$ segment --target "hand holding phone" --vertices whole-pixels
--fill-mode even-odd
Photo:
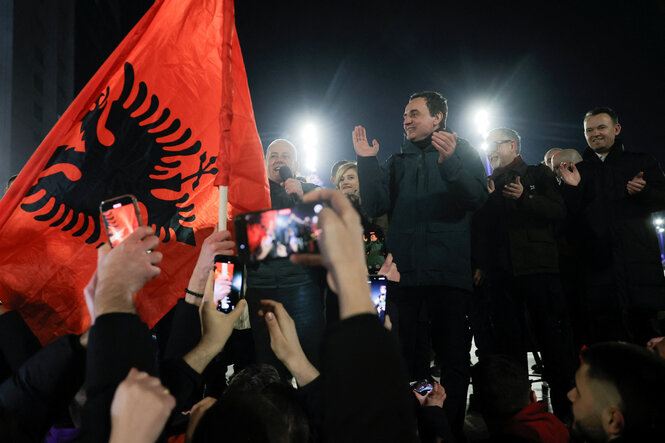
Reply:
[[[286,258],[293,254],[318,252],[318,246],[316,241],[320,232],[318,215],[324,206],[324,202],[313,202],[294,206],[290,208],[266,210],[238,215],[235,221],[235,229],[239,256],[244,263],[252,262],[253,263],[269,259]]]
[[[133,195],[128,194],[100,202],[100,211],[111,247],[114,247],[130,235],[135,230],[142,225],[137,200]]]
[[[244,277],[244,269],[243,265],[239,263],[236,257],[230,256],[216,255],[215,261],[213,299],[218,311],[228,314],[234,310],[242,296]]]

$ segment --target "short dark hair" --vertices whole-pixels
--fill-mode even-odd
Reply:
[[[526,368],[508,355],[490,355],[473,366],[471,370],[474,398],[477,402],[477,406],[483,416],[488,420],[503,422],[507,420],[529,404],[531,388]]]
[[[583,363],[588,365],[588,377],[608,383],[616,388],[621,398],[621,409],[624,419],[624,429],[621,435],[632,441],[661,441],[665,431],[665,406],[663,402],[665,398],[665,360],[641,347],[632,344],[617,342],[607,342],[593,345],[582,350],[580,355]]]
[[[614,125],[618,124],[618,114],[612,109],[608,107],[596,107],[586,113],[584,119],[585,121],[589,117],[601,114],[605,114],[609,115]]]
[[[417,98],[424,98],[430,114],[434,118],[438,113],[442,113],[443,117],[439,127],[445,128],[448,110],[447,99],[437,92],[433,91],[420,91],[422,92],[413,93],[408,100],[411,101]]]
[[[228,386],[224,392],[227,396],[232,393],[259,392],[267,386],[274,383],[278,383],[282,381],[278,372],[272,365],[263,363],[255,363],[248,366],[242,370],[234,374],[229,381]]]

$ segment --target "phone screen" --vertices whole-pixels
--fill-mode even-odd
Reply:
[[[141,225],[140,217],[137,203],[135,197],[130,195],[126,195],[105,201],[100,204],[100,210],[107,234],[111,247],[114,247],[122,241]]]
[[[289,208],[248,213],[239,215],[235,222],[239,255],[244,261],[255,262],[269,259],[284,258],[297,253],[308,253],[318,252],[318,247],[316,241],[320,232],[318,221],[318,213],[325,207],[321,201],[299,205]]]
[[[382,324],[385,320],[386,305],[387,287],[387,282],[385,276],[370,275],[368,280],[370,285],[371,295],[371,299],[374,304]]]
[[[221,312],[228,313],[234,310],[241,297],[243,285],[243,265],[238,263],[235,257],[221,256],[216,256],[215,260],[214,283],[214,290],[213,294],[214,300],[217,305],[217,310]]]

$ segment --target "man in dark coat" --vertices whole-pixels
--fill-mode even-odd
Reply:
[[[495,328],[497,348],[494,352],[511,355],[526,367],[526,344],[532,342],[529,332],[533,331],[543,357],[545,378],[551,385],[553,406],[560,417],[565,417],[570,409],[566,394],[572,384],[576,363],[567,308],[559,278],[557,247],[553,231],[553,224],[564,219],[566,211],[563,199],[559,194],[553,172],[545,165],[528,166],[521,158],[521,138],[517,132],[508,128],[496,128],[488,133],[488,157],[493,168],[490,185],[494,190],[484,205],[474,216],[478,228],[473,234],[479,236],[477,243],[487,250],[477,272],[487,274],[490,297],[490,310]]]
[[[469,376],[469,358],[470,338],[467,316],[469,308],[471,283],[469,224],[471,215],[487,198],[486,179],[480,156],[469,143],[446,128],[447,100],[435,91],[413,94],[405,109],[403,126],[406,136],[401,153],[391,156],[382,168],[376,159],[380,144],[375,140],[369,145],[363,126],[357,126],[353,132],[353,144],[358,157],[357,161],[363,207],[371,218],[387,214],[390,220],[387,238],[388,252],[392,253],[400,274],[403,293],[392,300],[397,306],[400,318],[399,335],[411,379],[423,378],[429,375],[429,348],[416,350],[423,329],[418,317],[425,311],[431,322],[432,344],[441,368],[441,382],[448,395],[444,407],[455,432],[459,432],[463,421]]]
[[[269,337],[266,329],[258,314],[261,299],[277,300],[287,308],[295,322],[297,331],[302,340],[302,346],[310,361],[318,365],[318,350],[325,326],[324,305],[325,275],[320,268],[307,268],[283,259],[262,261],[257,269],[248,269],[246,297],[249,308],[250,321],[256,349],[256,356],[258,361],[275,365],[283,376],[288,376],[288,372],[274,355],[270,347]],[[266,153],[266,162],[270,188],[271,205],[272,209],[289,208],[302,202],[303,195],[317,188],[314,184],[304,182],[296,178],[298,166],[296,147],[290,142],[283,139],[277,139],[268,146]],[[279,171],[287,166],[289,175]]]
[[[583,154],[583,162],[577,165],[564,164],[560,171],[566,184],[562,189],[575,231],[575,242],[584,266],[584,283],[582,304],[588,327],[584,339],[586,344],[612,340],[621,340],[643,345],[652,337],[663,335],[656,321],[656,311],[665,309],[665,283],[657,239],[650,213],[665,209],[665,177],[656,160],[649,154],[626,152],[618,136],[621,130],[617,115],[611,108],[596,108],[586,114],[584,121],[585,135],[589,146]]]

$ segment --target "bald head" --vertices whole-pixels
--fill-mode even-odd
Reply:
[[[561,177],[559,169],[562,162],[570,164],[576,164],[582,161],[582,158],[578,151],[574,149],[563,149],[555,153],[551,159],[551,169],[556,173],[557,177]]]
[[[562,149],[560,148],[552,148],[545,153],[544,158],[544,164],[552,170],[553,170],[552,157],[558,152],[562,151]]]
[[[297,158],[297,152],[295,147],[290,141],[283,139],[277,139],[268,146],[266,153],[266,162],[268,173],[268,177],[273,181],[280,184],[282,180],[279,173],[279,169],[284,166],[288,166],[295,176],[298,167]]]

